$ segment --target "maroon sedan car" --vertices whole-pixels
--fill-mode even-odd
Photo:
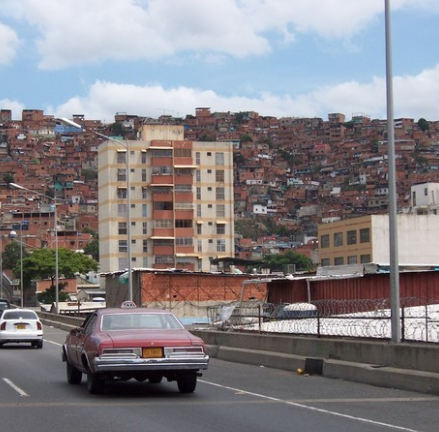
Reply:
[[[151,383],[159,383],[164,377],[169,381],[176,381],[180,393],[192,393],[196,388],[197,376],[201,376],[200,370],[208,369],[209,358],[204,342],[199,338],[191,334],[172,313],[161,309],[135,308],[131,303],[129,307],[99,309],[89,315],[81,326],[70,331],[63,346],[61,359],[66,362],[67,380],[70,384],[80,384],[84,373],[87,377],[87,388],[90,394],[99,394],[103,392],[106,382],[118,380],[127,380],[133,378],[141,382],[147,380]]]

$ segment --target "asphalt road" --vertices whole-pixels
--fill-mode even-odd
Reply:
[[[88,395],[84,382],[81,386],[68,385],[65,378],[65,364],[61,362],[61,345],[67,333],[58,329],[45,327],[44,349],[40,350],[23,345],[7,345],[0,350],[0,431],[11,432],[137,432],[141,431],[156,432],[222,432],[226,431],[241,432],[335,432],[406,431],[439,432],[439,397],[376,387],[273,369],[226,362],[212,359],[209,369],[199,380],[195,393],[187,395],[178,392],[176,383],[149,384],[132,381],[108,385],[103,396]]]

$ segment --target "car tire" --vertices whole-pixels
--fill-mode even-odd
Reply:
[[[180,393],[190,393],[194,392],[195,389],[197,384],[197,375],[195,374],[187,374],[177,378],[177,383]]]
[[[67,380],[69,384],[78,385],[81,383],[82,379],[82,372],[73,366],[67,361],[66,362],[66,370]]]
[[[38,340],[36,344],[36,346],[38,349],[42,349],[43,347],[43,340]]]
[[[102,394],[104,390],[104,386],[105,384],[103,378],[100,374],[93,373],[89,370],[87,373],[87,389],[90,394]]]

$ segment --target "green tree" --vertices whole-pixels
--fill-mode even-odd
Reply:
[[[429,122],[424,118],[420,118],[417,123],[418,127],[424,132],[428,131],[429,129]]]
[[[21,254],[20,249],[20,243],[17,241],[10,241],[5,245],[4,250],[2,254],[2,265],[4,269],[14,269],[18,263],[20,263]],[[26,250],[23,246],[22,254],[24,258],[30,254]],[[20,267],[17,273],[14,272],[14,274],[17,278],[20,274]]]
[[[52,287],[55,283],[56,271],[56,256],[55,249],[37,249],[27,256],[23,258],[23,279],[24,289],[29,288],[31,280],[39,280],[52,279]],[[91,271],[96,271],[99,263],[84,254],[75,252],[65,248],[58,248],[58,275],[67,278],[71,278],[75,277],[75,273],[85,274]],[[14,274],[20,274],[21,268],[20,259],[13,269]]]
[[[55,287],[53,284],[52,286],[43,292],[38,294],[37,297],[39,303],[46,304],[51,304],[55,302],[56,300],[56,296]],[[60,302],[64,302],[68,300],[69,298],[68,294],[65,292],[60,291],[58,294],[59,300]],[[60,284],[60,288],[62,289],[65,284]]]
[[[5,173],[3,177],[4,182],[8,184],[10,183],[14,183],[14,173],[8,172],[9,173]]]
[[[290,264],[294,264],[296,268],[296,271],[310,271],[314,269],[314,265],[311,259],[302,254],[293,251],[289,251],[284,254],[269,254],[264,257],[263,262],[264,267],[268,268],[272,271],[283,271],[286,265]]]
[[[87,244],[84,248],[84,254],[87,255],[91,256],[95,261],[99,261],[99,240],[95,238]]]

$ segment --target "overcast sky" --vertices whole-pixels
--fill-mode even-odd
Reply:
[[[86,118],[112,122],[116,112],[155,117],[165,114],[176,116],[194,115],[196,107],[210,107],[212,111],[255,111],[263,115],[327,118],[328,113],[342,112],[349,120],[354,113],[363,113],[375,118],[386,118],[386,82],[384,0],[0,0],[0,109],[12,109],[14,119],[21,119],[21,109],[42,109],[47,114],[71,118],[73,114],[84,114]],[[439,0],[391,0],[391,16],[394,102],[395,117],[425,118],[439,121]]]

